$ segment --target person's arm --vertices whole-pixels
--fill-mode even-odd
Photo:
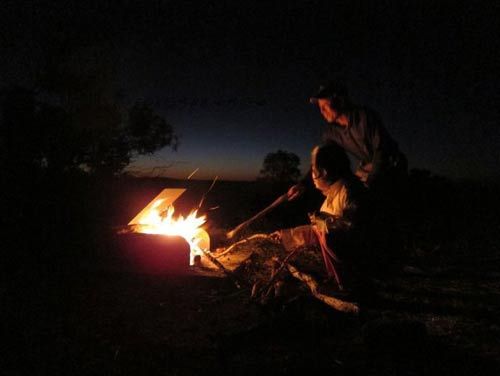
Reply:
[[[336,234],[349,232],[351,230],[356,226],[357,218],[358,206],[357,202],[351,201],[345,206],[342,216],[331,215],[324,213],[318,213],[310,215],[310,219],[312,224],[322,228],[328,232],[332,232]]]

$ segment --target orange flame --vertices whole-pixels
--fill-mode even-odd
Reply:
[[[135,232],[150,234],[155,234],[175,236],[181,236],[189,243],[191,251],[190,260],[190,265],[194,265],[194,258],[198,255],[202,256],[205,253],[202,251],[209,251],[209,238],[207,233],[201,227],[206,221],[206,216],[197,217],[197,210],[192,211],[185,219],[182,215],[175,218],[174,215],[175,210],[173,206],[169,205],[167,211],[162,211],[158,208],[165,200],[161,198],[155,201],[147,212],[142,215],[134,227]]]

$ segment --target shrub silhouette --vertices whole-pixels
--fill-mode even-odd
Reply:
[[[299,169],[300,163],[300,159],[296,154],[281,150],[267,154],[263,162],[263,166],[260,172],[260,179],[276,183],[295,183],[299,178],[301,174]]]

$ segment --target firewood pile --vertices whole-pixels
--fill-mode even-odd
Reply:
[[[226,274],[233,279],[239,288],[244,289],[243,293],[248,293],[249,298],[254,302],[261,305],[291,301],[301,295],[307,294],[311,295],[325,304],[338,311],[355,314],[359,311],[358,305],[350,300],[348,295],[338,290],[332,280],[325,280],[327,276],[325,272],[321,252],[317,247],[301,247],[287,252],[282,245],[266,234],[256,234],[223,248],[219,248],[212,253],[211,257]]]

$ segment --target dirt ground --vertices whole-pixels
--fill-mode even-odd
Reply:
[[[314,374],[322,370],[333,374],[380,375],[500,375],[500,259],[494,234],[478,236],[483,243],[454,242],[451,254],[442,244],[420,242],[412,264],[382,281],[374,281],[374,299],[359,316],[338,313],[304,293],[295,298],[263,306],[250,301],[248,291],[236,288],[233,282],[219,273],[195,270],[179,275],[166,273],[146,274],[123,266],[110,226],[96,239],[81,237],[65,243],[60,253],[67,261],[46,263],[54,258],[40,258],[9,276],[3,275],[0,294],[3,347],[0,355],[2,375],[63,375],[135,375],[256,374]],[[471,244],[484,248],[473,258],[458,249]],[[92,244],[92,255],[75,259],[71,254],[80,254]],[[258,250],[261,244],[248,244]],[[233,218],[232,226],[238,222],[239,218]]]
[[[454,268],[446,271],[435,271],[433,275],[421,275],[414,269],[378,286],[377,301],[359,316],[340,314],[305,294],[294,300],[263,307],[250,301],[248,291],[240,292],[231,281],[216,273],[193,273],[175,276],[137,274],[130,271],[89,270],[69,275],[62,271],[51,276],[32,276],[32,280],[15,281],[15,286],[3,291],[3,323],[11,324],[6,328],[10,340],[3,354],[6,374],[156,374],[189,375],[211,372],[222,374],[253,374],[257,371],[276,374],[328,371],[340,374],[384,374],[404,375],[427,374],[453,375],[470,374],[498,374],[500,354],[500,293],[497,273],[489,262],[481,269]]]

